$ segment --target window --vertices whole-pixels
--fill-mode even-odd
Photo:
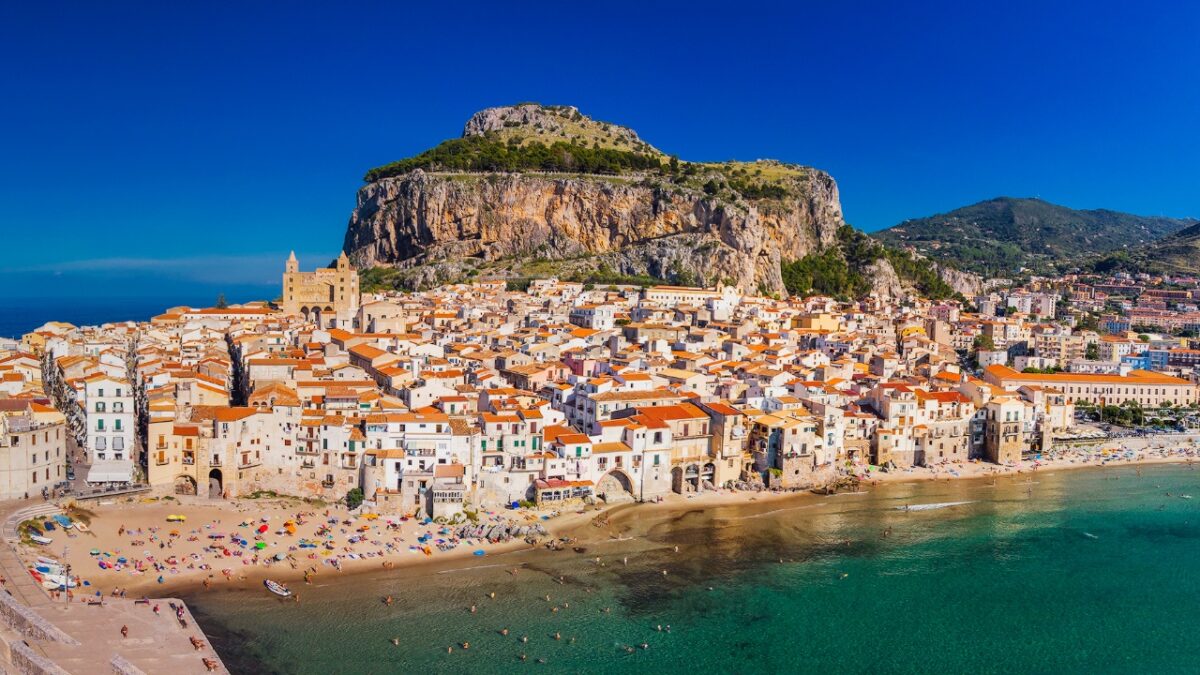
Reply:
[[[100,413],[105,413],[105,402],[101,401],[95,402],[95,412]]]
[[[97,421],[97,425],[96,427],[97,431],[103,431],[104,429],[104,420],[102,419],[98,419]]]

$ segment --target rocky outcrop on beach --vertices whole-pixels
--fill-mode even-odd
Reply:
[[[474,539],[485,540],[492,543],[505,542],[515,539],[525,539],[529,537],[547,536],[548,532],[544,526],[539,523],[529,524],[505,523],[483,523],[477,524],[471,523],[458,526],[454,531],[455,536],[461,539]]]

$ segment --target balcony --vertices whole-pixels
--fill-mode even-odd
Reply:
[[[218,455],[214,455],[211,457],[210,466],[218,467],[222,465],[222,458]]]

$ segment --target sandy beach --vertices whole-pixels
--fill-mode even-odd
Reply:
[[[360,571],[388,569],[483,554],[490,555],[531,546],[519,538],[503,542],[454,538],[453,527],[420,520],[363,513],[353,515],[341,506],[313,506],[291,498],[218,501],[178,496],[172,499],[141,498],[113,500],[85,506],[91,514],[88,532],[55,530],[49,534],[54,541],[48,546],[22,547],[27,562],[44,555],[69,564],[81,583],[78,593],[107,595],[122,589],[127,597],[158,596],[178,590],[213,589],[258,584],[267,578],[288,583],[299,594],[305,581]],[[595,512],[478,512],[479,524],[542,523],[552,535],[594,518]],[[186,516],[183,522],[168,521],[169,516]]]
[[[443,563],[477,555],[484,557],[543,546],[518,539],[495,543],[474,539],[456,540],[453,527],[415,519],[366,513],[352,514],[342,506],[316,506],[294,498],[240,499],[220,502],[194,497],[112,499],[85,505],[91,514],[88,532],[55,530],[50,545],[21,547],[27,563],[42,555],[70,564],[81,585],[77,593],[107,595],[122,589],[127,597],[158,596],[181,591],[258,586],[267,578],[287,583],[300,596],[305,583],[353,573]],[[1052,470],[1118,465],[1193,461],[1198,452],[1193,437],[1186,441],[1147,438],[1113,440],[1047,454],[1040,460],[1005,466],[973,462],[860,474],[860,488],[869,489],[874,484],[907,481],[977,479]],[[630,508],[679,509],[792,498],[810,494],[808,490],[754,492],[720,490],[690,495],[672,495],[656,504],[580,508],[563,512],[522,511],[479,511],[478,523],[543,524],[551,537],[589,540],[612,535],[604,526],[612,513]],[[185,516],[182,522],[169,522],[168,516]]]

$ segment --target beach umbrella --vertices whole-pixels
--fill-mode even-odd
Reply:
[[[285,554],[281,552],[276,554],[275,553],[274,559],[278,561],[282,561],[286,558],[286,554]]]
[[[89,552],[89,554],[93,556],[97,556],[101,553],[99,549],[92,548]]]
[[[261,550],[265,548],[266,547],[266,543],[260,541],[255,544],[255,548],[259,550]]]

